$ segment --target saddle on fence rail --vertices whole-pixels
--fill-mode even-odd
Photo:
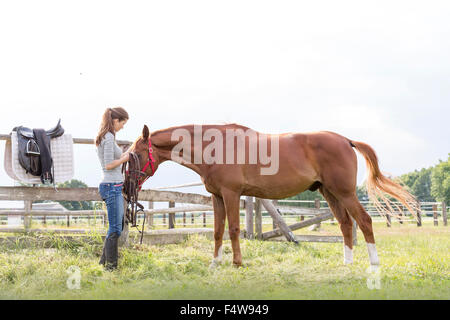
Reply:
[[[53,161],[50,143],[50,139],[56,138],[64,134],[64,130],[61,124],[61,119],[59,119],[58,123],[54,128],[49,130],[39,129],[32,129],[22,126],[16,127],[12,130],[17,132],[17,138],[19,145],[19,159],[20,165],[24,168],[26,173],[30,173],[31,175],[40,177],[42,183],[54,183]]]
[[[5,168],[9,176],[14,179],[33,184],[40,183],[46,184],[49,183],[62,182],[70,179],[73,175],[73,142],[70,135],[64,135],[64,129],[61,125],[61,120],[59,120],[56,126],[50,130],[38,129],[32,129],[22,126],[14,127],[11,134],[11,141],[6,144],[5,157]],[[65,172],[63,181],[55,179],[55,173],[58,175],[60,170],[55,170],[57,166],[61,167],[61,162],[69,163],[69,166],[63,166],[63,171]],[[54,161],[54,155],[56,151],[58,161]]]
[[[49,130],[39,129],[32,129],[21,126],[12,129],[17,132],[19,158],[19,162],[26,172],[34,176],[39,176],[42,183],[54,183],[53,160],[51,156],[51,150],[50,139],[58,137],[64,134],[64,130],[61,125],[61,121],[60,119],[54,128]]]

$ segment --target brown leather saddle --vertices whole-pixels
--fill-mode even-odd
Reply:
[[[16,127],[12,130],[17,132],[18,146],[18,153],[19,162],[26,172],[35,176],[40,176],[42,183],[54,183],[53,161],[51,156],[50,139],[58,137],[64,134],[64,130],[61,124],[61,120],[60,118],[57,125],[53,128],[49,130],[39,129],[32,129],[22,126]]]

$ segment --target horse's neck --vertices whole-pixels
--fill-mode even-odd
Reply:
[[[198,164],[190,163],[180,163],[172,159],[172,149],[180,142],[171,140],[173,130],[177,128],[173,128],[172,130],[168,129],[163,131],[155,132],[151,137],[153,145],[154,143],[154,148],[158,153],[160,159],[160,163],[167,161],[173,161],[178,163],[194,171],[200,175],[202,175],[202,165]],[[190,158],[193,159],[193,154],[194,150],[191,147],[191,153]],[[187,150],[182,150],[185,152]]]
[[[158,153],[158,155],[160,159],[159,163],[161,163],[167,161],[173,161],[198,173],[201,177],[202,175],[204,165],[200,164],[188,163],[181,163],[172,159],[172,149],[168,150],[164,149],[165,150],[160,149],[156,149]]]

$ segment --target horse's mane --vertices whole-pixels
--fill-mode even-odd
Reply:
[[[157,144],[157,135],[165,135],[169,134],[175,130],[180,129],[184,129],[189,131],[192,136],[194,133],[194,126],[197,125],[202,126],[202,130],[217,129],[221,131],[225,134],[226,129],[241,129],[245,131],[251,128],[247,127],[239,124],[233,123],[227,123],[223,124],[191,124],[179,126],[176,126],[158,130],[151,133],[151,138],[153,143],[157,146],[163,148],[167,146]]]
[[[233,123],[226,123],[224,124],[197,124],[203,126],[201,127],[205,129],[215,128],[221,130],[225,130],[230,128],[237,129],[247,130],[251,128],[239,124]],[[186,129],[192,132],[194,127],[196,124],[187,124],[189,125],[176,126],[158,130],[151,133],[151,136],[156,136],[157,134],[168,133],[166,132],[171,132],[177,129]]]

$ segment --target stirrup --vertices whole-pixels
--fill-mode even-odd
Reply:
[[[27,143],[26,148],[26,153],[27,155],[31,155],[40,156],[40,149],[37,143],[33,140],[29,140]],[[32,142],[37,149],[37,151],[34,151],[30,150],[30,145]]]

